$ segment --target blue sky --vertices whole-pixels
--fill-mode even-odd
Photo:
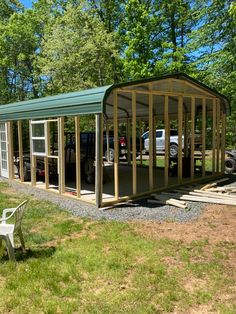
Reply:
[[[32,0],[20,0],[21,3],[26,7],[31,7],[32,5]]]

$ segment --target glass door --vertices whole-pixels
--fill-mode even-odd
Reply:
[[[0,123],[0,154],[1,176],[8,178],[9,177],[8,164],[8,156],[7,137],[7,123]]]

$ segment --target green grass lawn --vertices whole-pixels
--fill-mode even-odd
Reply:
[[[20,250],[16,250],[17,263],[10,263],[2,250],[1,254],[0,277],[0,313],[141,313],[166,313],[174,311],[178,313],[188,313],[190,309],[211,304],[213,311],[221,313],[236,313],[236,307],[229,298],[222,301],[217,297],[222,294],[230,295],[231,290],[235,283],[225,264],[230,252],[236,248],[234,244],[223,250],[218,246],[212,247],[207,239],[203,241],[194,241],[187,245],[180,241],[164,238],[154,239],[143,236],[138,230],[142,224],[101,221],[91,221],[87,219],[74,218],[51,203],[37,200],[17,194],[5,184],[0,183],[0,209],[16,205],[25,198],[30,199],[23,222],[23,229],[28,251],[23,255]],[[189,288],[188,283],[190,279],[196,283]],[[212,254],[205,254],[210,247]]]

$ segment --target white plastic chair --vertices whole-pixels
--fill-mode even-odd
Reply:
[[[2,241],[3,239],[6,243],[9,259],[15,261],[14,248],[14,234],[17,233],[20,239],[20,241],[23,251],[25,251],[25,245],[22,231],[21,226],[24,210],[28,201],[26,200],[19,205],[15,208],[8,208],[3,210],[2,218],[0,220],[0,246],[2,245]],[[7,223],[8,220],[13,217],[13,215],[15,219],[15,223]]]

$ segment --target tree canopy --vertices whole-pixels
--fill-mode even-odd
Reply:
[[[173,1],[157,0],[39,0],[34,2],[32,8],[27,9],[17,0],[0,0],[0,104],[62,92],[71,91],[96,86],[179,71],[187,73],[223,93],[231,100],[232,110],[232,119],[234,119],[236,110],[236,64],[235,60],[236,42],[236,6],[233,0],[179,0]]]

